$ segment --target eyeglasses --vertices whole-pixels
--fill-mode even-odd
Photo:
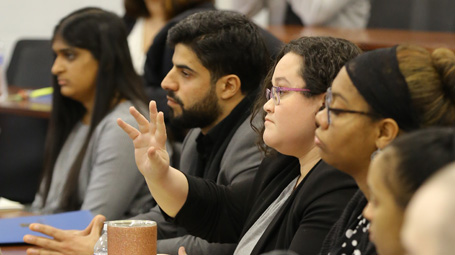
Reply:
[[[337,114],[344,113],[359,114],[374,117],[379,117],[378,115],[373,113],[360,111],[351,110],[336,108],[331,108],[330,106],[333,100],[333,96],[332,93],[331,88],[328,88],[325,99],[325,106],[327,110],[327,120],[329,125],[331,124],[332,114],[332,113]]]
[[[273,99],[275,105],[279,105],[281,92],[286,91],[308,92],[310,92],[310,89],[296,88],[280,87],[272,86],[272,88],[266,90],[266,96],[267,100]]]

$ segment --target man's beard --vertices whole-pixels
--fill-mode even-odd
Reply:
[[[184,109],[183,102],[177,97],[173,91],[168,92],[168,96],[172,98],[181,106],[182,112],[180,116],[174,116],[173,108],[170,108],[171,121],[172,125],[186,129],[200,127],[198,128],[203,128],[208,126],[215,122],[221,113],[221,108],[218,103],[218,99],[215,92],[215,86],[212,86],[210,90],[207,94],[203,99],[192,106],[188,109]]]

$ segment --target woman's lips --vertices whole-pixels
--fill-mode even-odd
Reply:
[[[314,140],[315,145],[321,148],[325,147],[324,143],[321,141],[317,135],[315,135]]]
[[[265,118],[264,123],[268,122],[272,123],[274,122],[269,119],[269,118]]]
[[[63,86],[67,85],[68,81],[64,79],[58,79],[58,84],[61,86]]]

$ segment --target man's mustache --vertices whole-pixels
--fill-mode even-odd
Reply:
[[[177,97],[173,91],[169,91],[168,93],[168,97],[172,98],[175,102],[176,102],[183,108],[184,105],[181,99]]]

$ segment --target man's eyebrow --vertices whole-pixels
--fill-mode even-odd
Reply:
[[[192,72],[195,72],[193,69],[186,65],[182,64],[176,64],[175,66],[180,69],[184,69],[188,70]]]

